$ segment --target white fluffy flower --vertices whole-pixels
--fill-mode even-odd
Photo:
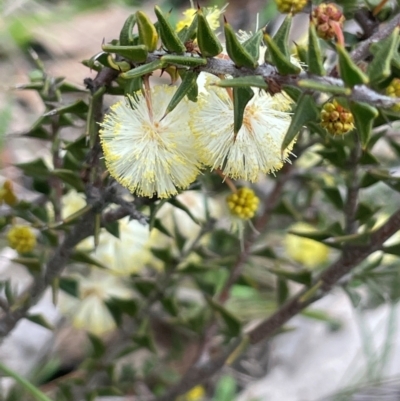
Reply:
[[[114,273],[120,275],[129,275],[133,273],[139,273],[152,258],[152,254],[150,248],[158,233],[154,229],[151,235],[149,227],[141,224],[136,220],[129,220],[129,216],[119,220],[119,238],[102,229],[99,239],[99,244],[91,255]]]
[[[79,329],[83,329],[96,335],[102,335],[115,329],[116,325],[115,321],[105,303],[112,298],[128,299],[132,297],[132,292],[126,287],[125,287],[120,279],[106,272],[94,269],[89,276],[85,277],[80,276],[76,277],[79,287],[79,299],[65,294],[60,298],[60,308],[62,312],[70,317],[74,326]]]
[[[178,193],[178,188],[184,189],[190,185],[197,177],[199,170],[198,156],[194,144],[194,138],[189,128],[189,114],[188,99],[183,99],[173,111],[163,118],[167,107],[176,90],[176,87],[158,86],[151,89],[151,99],[146,100],[142,93],[138,92],[136,96],[127,98],[113,105],[101,125],[100,136],[108,170],[115,179],[131,191],[139,195],[152,197],[155,193],[159,198],[167,198]]]
[[[254,96],[247,105],[244,113],[243,124],[236,136],[234,134],[234,123],[233,102],[227,90],[211,85],[206,85],[207,93],[200,93],[199,101],[192,113],[191,127],[196,137],[201,161],[213,169],[221,169],[224,174],[235,179],[242,179],[250,181],[256,181],[260,173],[266,173],[273,172],[281,168],[286,158],[282,159],[281,154],[281,144],[291,122],[291,116],[286,111],[291,103],[282,95],[273,97],[267,93],[254,89]]]

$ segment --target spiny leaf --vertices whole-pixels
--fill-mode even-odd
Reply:
[[[165,67],[165,63],[160,59],[151,62],[147,64],[142,65],[131,70],[127,72],[120,74],[120,77],[124,79],[131,79],[140,77],[144,75],[149,74],[155,71],[156,70],[161,69]]]
[[[197,86],[197,81],[198,73],[191,71],[187,71],[183,79],[181,84],[174,94],[168,105],[163,118],[173,110],[179,103],[193,88]]]
[[[227,327],[229,333],[233,338],[239,335],[241,331],[241,324],[239,320],[229,311],[222,306],[209,296],[205,294],[206,301],[212,309],[219,313],[224,322]]]
[[[302,284],[309,286],[310,286],[312,282],[312,278],[310,270],[290,271],[278,268],[271,268],[267,270],[281,278],[290,280]]]
[[[235,138],[241,127],[243,122],[244,112],[247,105],[254,95],[254,93],[252,89],[248,87],[238,87],[233,89],[233,94],[234,116],[234,132]]]
[[[309,31],[309,39],[307,56],[308,62],[308,71],[313,74],[321,76],[325,76],[325,70],[323,66],[323,57],[320,46],[319,41],[314,24],[310,22]]]
[[[293,18],[291,14],[288,14],[273,37],[274,42],[280,51],[288,58],[290,57],[289,42],[289,35]]]
[[[109,44],[101,46],[105,52],[117,54],[129,60],[139,63],[146,61],[148,52],[146,45],[126,46],[107,45]]]
[[[161,57],[161,60],[166,63],[181,66],[191,67],[195,67],[205,65],[207,64],[207,60],[204,57],[188,56],[170,55],[166,55]]]
[[[362,70],[354,63],[349,54],[344,47],[338,44],[336,47],[338,55],[339,61],[339,67],[340,75],[347,86],[352,87],[361,84],[367,84],[369,81],[368,77],[364,74]]]
[[[119,42],[121,46],[129,46],[133,44],[133,28],[136,22],[136,16],[135,14],[131,14],[127,19],[125,22],[123,27],[120,33]]]
[[[230,87],[234,88],[235,87],[255,87],[263,89],[268,89],[268,86],[264,79],[260,76],[248,76],[246,77],[240,77],[229,79],[223,79],[217,82],[215,85],[219,87],[229,88]]]
[[[361,142],[362,148],[366,149],[370,138],[374,119],[379,115],[378,110],[374,107],[366,103],[356,102],[350,102],[350,109],[353,115],[358,134]]]
[[[336,86],[325,83],[319,82],[317,82],[311,79],[302,79],[298,81],[298,86],[302,88],[309,89],[321,92],[324,92],[332,94],[349,96],[351,94],[351,90],[352,89],[339,86]]]
[[[161,9],[157,6],[155,6],[155,13],[157,17],[159,23],[159,27],[162,43],[169,52],[173,52],[178,54],[182,54],[186,49],[185,45],[182,42],[176,33],[174,29],[164,15]]]
[[[269,55],[273,63],[281,74],[284,75],[293,74],[297,74],[301,71],[300,67],[296,66],[290,62],[290,58],[283,53],[282,52],[272,38],[268,34],[264,34],[264,40],[268,46]],[[270,62],[267,58],[265,62]]]
[[[201,53],[203,57],[212,57],[216,56],[222,52],[222,46],[219,40],[211,28],[209,24],[200,7],[199,6],[197,13],[198,20],[197,25],[197,39],[199,48]]]
[[[259,55],[261,43],[262,42],[263,34],[262,30],[258,30],[257,32],[244,42],[243,41],[243,46],[246,51],[256,60],[260,59],[259,58]]]
[[[309,94],[304,94],[299,100],[293,116],[288,130],[282,143],[282,153],[291,144],[298,133],[305,124],[310,121],[315,121],[319,119],[319,114],[314,101],[313,97]]]
[[[226,43],[226,49],[229,56],[238,68],[243,67],[256,68],[258,64],[256,59],[249,53],[239,41],[237,37],[235,32],[229,23],[225,20],[224,26],[224,30]]]
[[[145,13],[141,11],[136,11],[136,17],[138,26],[139,36],[139,43],[145,45],[150,52],[153,52],[157,47],[158,38],[158,34],[156,29],[154,25]]]
[[[397,26],[388,37],[380,41],[371,45],[370,50],[374,57],[368,67],[368,75],[371,82],[380,82],[389,77],[391,73],[391,63],[395,52],[398,46],[399,40],[399,34],[400,28]]]

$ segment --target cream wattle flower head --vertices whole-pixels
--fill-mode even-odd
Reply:
[[[142,93],[137,92],[134,97],[130,96],[113,105],[101,124],[100,136],[108,171],[122,185],[138,195],[151,197],[156,194],[161,198],[166,198],[177,194],[179,189],[187,188],[196,178],[199,172],[199,165],[197,152],[194,145],[195,141],[189,127],[189,108],[187,99],[181,100],[174,110],[164,117],[166,109],[177,88],[165,85],[153,87],[147,99]]]
[[[225,175],[234,179],[241,179],[254,182],[258,179],[260,173],[272,173],[280,169],[287,160],[287,156],[291,149],[287,149],[283,160],[281,154],[281,145],[291,121],[291,116],[286,111],[291,103],[287,100],[281,101],[284,96],[277,98],[255,89],[253,97],[247,105],[244,113],[243,124],[235,138],[234,129],[234,121],[233,102],[227,90],[212,85],[213,81],[206,84],[207,92],[201,91],[198,103],[192,114],[191,127],[196,139],[201,161],[213,169],[221,169]]]

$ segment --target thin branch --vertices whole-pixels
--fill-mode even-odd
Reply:
[[[386,26],[366,40],[362,42],[350,53],[351,57],[356,63],[365,59],[369,54],[369,48],[372,43],[376,43],[384,39],[389,36],[394,29],[398,26],[400,26],[400,14],[397,14]]]
[[[222,368],[228,359],[239,345],[248,337],[251,344],[255,344],[263,340],[270,338],[280,328],[293,317],[333,287],[343,276],[347,274],[368,256],[382,247],[383,243],[400,229],[400,210],[397,210],[385,224],[371,235],[368,245],[350,247],[348,252],[344,254],[318,277],[311,289],[305,288],[289,300],[278,310],[271,316],[260,323],[248,333],[245,338],[237,339],[234,344],[223,351],[216,357],[201,365],[192,367],[183,377],[180,382],[167,391],[163,396],[154,399],[151,401],[168,401],[188,391],[197,384],[203,383]]]

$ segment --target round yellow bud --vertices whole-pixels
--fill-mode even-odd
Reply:
[[[12,206],[16,204],[18,199],[17,198],[13,190],[13,186],[11,181],[7,180],[3,183],[3,187],[0,191],[0,204],[4,202],[5,203],[10,206]]]
[[[352,113],[347,109],[342,106],[335,100],[332,101],[325,104],[322,109],[320,114],[321,122],[321,126],[327,130],[331,135],[338,136],[346,134],[354,128],[354,119]]]
[[[255,194],[253,190],[249,188],[244,187],[237,190],[237,192],[232,194],[227,197],[227,204],[229,209],[231,213],[241,219],[246,220],[250,219],[254,216],[259,204],[259,198]]]
[[[30,227],[26,226],[19,225],[15,225],[8,231],[7,235],[7,239],[10,247],[14,249],[20,254],[31,252],[35,248],[36,244],[36,238],[34,233]]]
[[[400,79],[398,78],[394,78],[386,89],[386,94],[390,97],[395,97],[400,98]],[[398,103],[393,106],[392,105],[392,110],[399,112],[400,110],[400,103]]]
[[[307,0],[275,0],[278,10],[282,13],[287,13],[292,12],[290,13],[294,14],[298,13],[303,10],[307,3]]]

